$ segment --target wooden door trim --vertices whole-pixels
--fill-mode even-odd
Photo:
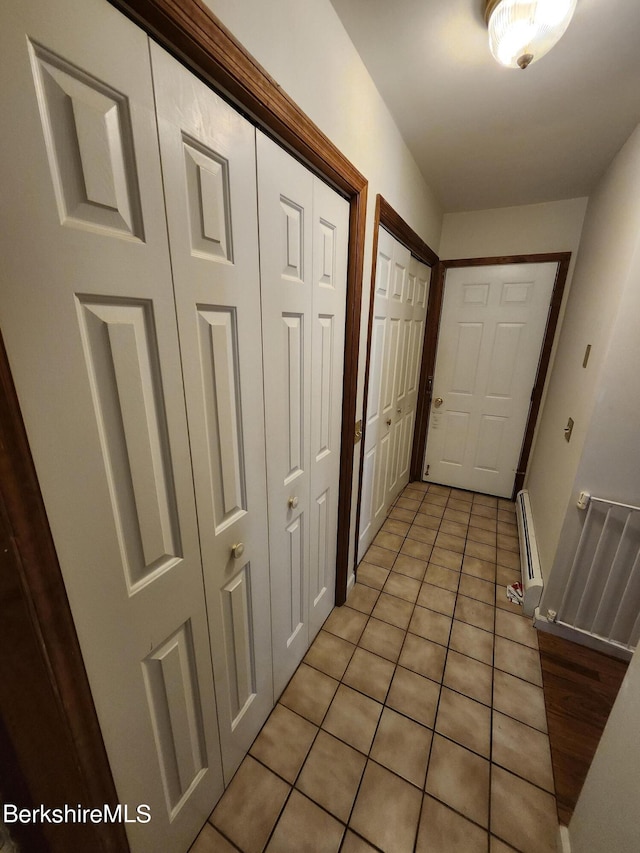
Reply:
[[[430,297],[430,309],[432,316],[428,315],[427,330],[418,398],[417,418],[421,417],[415,432],[414,454],[412,462],[412,478],[421,479],[429,420],[430,402],[429,378],[433,379],[446,276],[446,269],[513,264],[557,263],[557,269],[530,406],[512,494],[513,499],[523,486],[550,361],[572,252],[559,252],[445,260],[441,261]],[[433,311],[431,304],[432,294],[434,298]]]
[[[379,227],[382,226],[411,251],[412,255],[431,268],[431,279],[423,353],[427,343],[427,331],[431,306],[434,273],[440,263],[436,254],[381,195],[377,193],[374,221],[370,291],[370,300],[367,331],[367,341],[362,416],[362,432],[356,515],[354,562],[357,566],[364,463],[364,447],[366,436],[366,414],[368,401],[372,330],[373,325]],[[416,450],[415,431],[410,476],[413,476],[414,464],[413,460]],[[420,383],[416,409],[416,425],[418,422],[418,406],[420,402]]]
[[[558,264],[543,341],[538,368],[536,375],[520,458],[518,464],[512,497],[513,499],[523,486],[544,390],[559,318],[571,257],[571,252],[559,254],[555,259]]]
[[[349,533],[351,509],[360,325],[367,189],[366,179],[308,117],[200,0],[109,0],[200,77],[220,91],[254,123],[341,191],[350,202],[350,224],[347,280],[344,369],[336,569],[336,604],[343,604],[346,598],[349,557]]]
[[[24,427],[3,342],[0,335],[0,503],[11,538],[14,569],[20,577],[10,579],[20,594],[30,618],[14,622],[17,630],[8,653],[13,656],[12,678],[3,679],[3,698],[0,710],[20,726],[20,733],[9,731],[14,749],[20,753],[28,733],[45,723],[51,726],[50,738],[62,740],[70,755],[65,767],[50,766],[62,744],[52,743],[51,753],[40,756],[42,776],[64,772],[64,778],[55,794],[74,792],[70,804],[80,803],[87,807],[115,806],[118,801],[73,622],[62,577]],[[123,825],[115,822],[95,826],[92,833],[94,848],[102,853],[122,853],[129,850]],[[30,755],[22,755],[23,772],[29,785],[28,773],[37,774]],[[14,656],[23,650],[33,657],[20,657],[20,666],[16,669]],[[51,707],[41,708],[37,697],[48,696]],[[60,832],[61,851],[69,841],[68,832]],[[0,667],[10,664],[0,655]]]

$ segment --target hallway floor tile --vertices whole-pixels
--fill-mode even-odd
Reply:
[[[504,585],[518,579],[519,555],[514,505],[508,501],[439,486],[412,482],[400,496],[357,571],[357,580],[344,607],[333,610],[190,852],[238,851],[278,853],[364,853],[375,850],[391,853],[555,853],[557,826],[553,779],[536,630],[506,598]]]

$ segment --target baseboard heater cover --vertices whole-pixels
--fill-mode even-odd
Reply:
[[[528,491],[522,490],[516,495],[516,513],[518,525],[522,581],[524,593],[523,607],[524,615],[533,616],[535,609],[539,606],[543,588],[543,580],[539,558]]]

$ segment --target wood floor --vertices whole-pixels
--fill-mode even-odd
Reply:
[[[550,634],[539,631],[538,636],[546,707],[556,791],[558,814],[560,823],[567,825],[572,815],[585,778],[628,665],[622,661]]]

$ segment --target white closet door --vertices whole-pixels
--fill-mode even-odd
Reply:
[[[312,329],[312,233],[313,175],[263,134],[257,133],[262,318],[263,326],[267,475],[268,479],[274,693],[277,698],[308,648],[309,636],[307,605],[309,590],[309,549],[311,524],[309,516],[310,475],[309,454],[311,429],[310,425]]]
[[[384,378],[382,404],[381,410],[386,422],[391,419],[390,432],[390,445],[388,463],[384,481],[385,507],[389,507],[401,489],[400,471],[402,466],[402,460],[404,416],[403,409],[407,392],[407,373],[412,324],[412,304],[408,298],[410,287],[409,269],[411,262],[410,250],[394,239],[390,287],[387,293],[388,346],[383,371]]]
[[[260,301],[254,128],[199,80],[154,43],[152,57],[171,250],[199,524],[225,778],[228,783],[273,706],[271,647]]]
[[[341,434],[341,412],[342,406],[349,214],[349,203],[319,179],[313,178],[313,249],[311,423],[311,458],[309,616],[311,641],[334,606]]]
[[[0,167],[3,195],[0,246],[3,262],[0,319],[30,444],[120,802],[151,805],[151,823],[126,825],[133,853],[186,850],[223,789],[196,517],[163,199],[147,36],[103,1],[5,2],[0,33],[1,113],[6,132]]]
[[[415,424],[416,409],[424,335],[427,304],[431,272],[429,267],[412,256],[409,262],[402,320],[400,368],[398,372],[393,405],[397,419],[397,451],[394,462],[397,475],[387,497],[390,503],[408,482]]]
[[[413,370],[411,339],[413,305],[407,301],[410,290],[409,279],[410,251],[384,229],[379,228],[369,378],[369,387],[367,408],[358,560],[362,558],[386,518],[390,505],[401,488],[402,477],[408,474],[403,448],[406,444],[406,421],[401,410],[408,392],[408,375]]]

